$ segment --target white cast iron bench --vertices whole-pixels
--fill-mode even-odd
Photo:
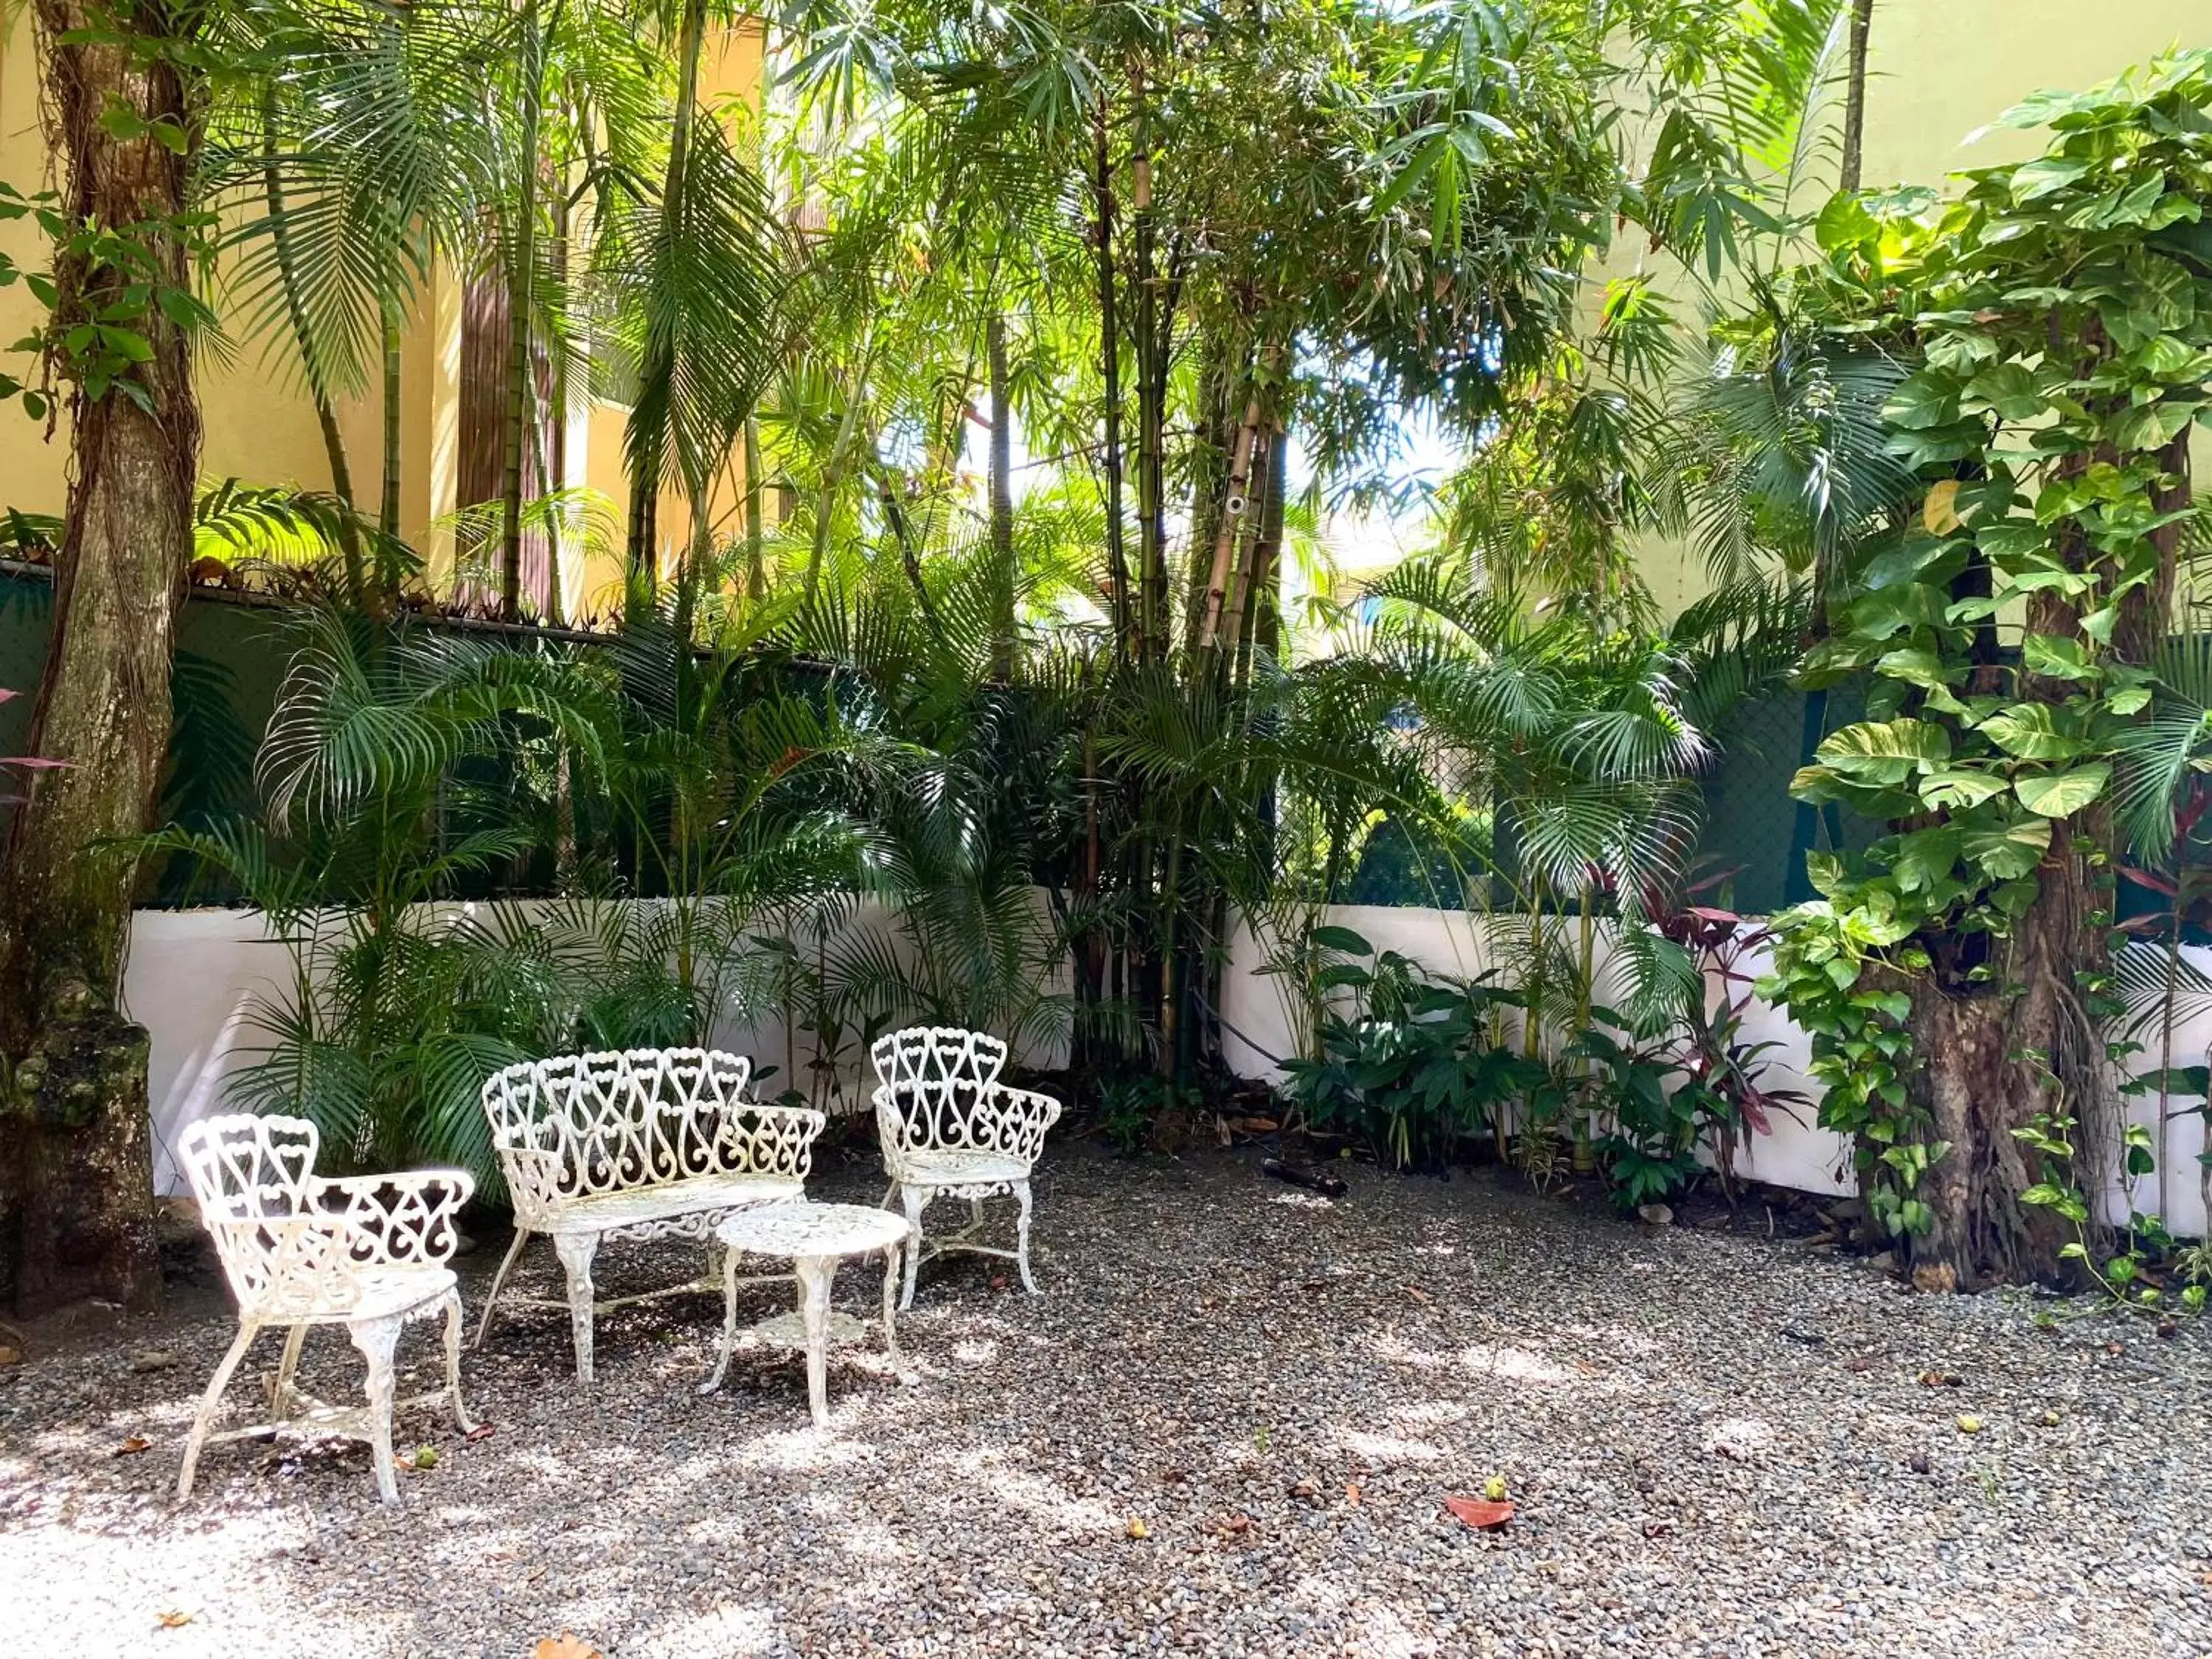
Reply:
[[[239,1307],[239,1331],[199,1403],[180,1468],[177,1497],[189,1498],[204,1446],[284,1430],[368,1441],[380,1494],[386,1504],[397,1503],[392,1440],[394,1406],[442,1401],[464,1431],[474,1431],[463,1403],[459,1370],[462,1310],[450,1259],[458,1244],[453,1218],[474,1192],[474,1181],[465,1171],[438,1170],[333,1179],[313,1175],[319,1137],[313,1122],[294,1117],[228,1115],[194,1121],[180,1137],[180,1159]],[[299,1392],[292,1384],[309,1327],[341,1324],[368,1364],[365,1407],[327,1405]],[[262,1329],[286,1328],[288,1336],[270,1396],[272,1421],[216,1433],[213,1424],[236,1368]],[[447,1385],[434,1394],[395,1401],[394,1350],[404,1323],[443,1314]]]
[[[744,1097],[751,1064],[744,1058],[714,1050],[679,1048],[592,1053],[519,1064],[496,1073],[484,1084],[482,1100],[514,1209],[514,1240],[494,1280],[475,1340],[479,1347],[510,1271],[531,1237],[550,1236],[567,1279],[566,1304],[515,1297],[522,1304],[568,1308],[579,1382],[593,1379],[592,1330],[595,1313],[660,1297],[723,1289],[713,1233],[719,1222],[745,1206],[801,1197],[813,1143],[827,1120],[811,1109],[761,1104]],[[670,1237],[696,1238],[709,1247],[705,1273],[683,1284],[619,1297],[595,1300],[592,1265],[602,1242]]]
[[[880,1145],[890,1184],[884,1203],[901,1202],[913,1233],[906,1249],[902,1308],[911,1308],[921,1261],[957,1249],[1015,1261],[1025,1290],[1037,1295],[1028,1254],[1031,1215],[1030,1176],[1047,1133],[1062,1113],[1061,1103],[1050,1097],[1011,1087],[997,1081],[1008,1055],[1005,1042],[985,1034],[950,1027],[917,1027],[886,1035],[873,1044],[870,1054],[880,1083],[873,1096]],[[1013,1250],[980,1243],[985,1198],[1010,1192],[1018,1202],[1017,1243]],[[939,1197],[970,1200],[970,1223],[958,1233],[926,1243],[921,1217]]]

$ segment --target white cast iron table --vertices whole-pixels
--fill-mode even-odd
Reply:
[[[908,1242],[912,1228],[904,1217],[879,1209],[845,1204],[823,1204],[801,1200],[749,1207],[727,1216],[714,1231],[725,1251],[726,1317],[720,1352],[714,1372],[699,1392],[710,1393],[720,1387],[738,1338],[736,1297],[738,1259],[744,1254],[790,1259],[799,1292],[799,1310],[754,1326],[750,1334],[772,1345],[805,1349],[811,1413],[817,1427],[827,1427],[826,1361],[833,1329],[829,1298],[836,1268],[842,1259],[883,1251],[886,1257],[881,1316],[886,1352],[896,1367],[902,1364],[893,1325],[900,1283],[901,1247]],[[865,1334],[856,1321],[836,1333],[842,1340],[857,1338]]]

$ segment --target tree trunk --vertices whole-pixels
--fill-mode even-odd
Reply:
[[[761,476],[762,459],[757,416],[748,415],[742,428],[742,453],[745,483],[744,507],[746,544],[746,590],[749,599],[757,602],[767,598],[768,584],[764,560],[763,483]]]
[[[0,1273],[16,1307],[32,1312],[93,1295],[141,1308],[157,1301],[144,1033],[118,1010],[136,860],[93,849],[146,829],[167,747],[173,626],[191,558],[192,502],[201,432],[186,336],[155,306],[140,325],[152,355],[131,371],[143,398],[70,392],[71,479],[56,575],[52,631],[33,725],[31,752],[53,760],[11,826],[0,919],[0,1052],[9,1061],[0,1134]],[[94,14],[73,0],[38,0],[35,9],[51,149],[61,167],[64,208],[72,227],[104,226],[140,240],[162,284],[187,289],[191,260],[179,228],[201,131],[175,48],[184,43],[164,5]],[[141,277],[64,248],[56,252],[57,327],[71,328]],[[127,141],[114,136],[118,107],[145,124]]]
[[[1847,43],[1846,99],[1839,157],[1838,189],[1854,192],[1861,187],[1863,143],[1869,41],[1874,0],[1852,0]]]
[[[1004,316],[994,309],[986,322],[991,415],[989,459],[990,538],[994,565],[994,603],[993,672],[1001,681],[1012,674],[1015,647],[1015,597],[1018,583],[1015,567],[1011,468],[1011,413],[1008,408],[1008,366]]]
[[[675,342],[656,332],[648,342],[640,369],[638,398],[633,408],[629,445],[629,519],[627,559],[634,579],[656,580],[658,553],[657,501],[671,437],[671,386],[675,372]],[[677,94],[673,110],[670,154],[662,187],[660,234],[664,262],[678,234],[680,207],[689,191],[690,149],[696,116],[697,81],[703,46],[706,16],[704,0],[685,0],[679,21]],[[695,502],[694,514],[703,511],[704,501]]]
[[[1103,395],[1103,459],[1109,568],[1109,604],[1117,650],[1130,655],[1133,611],[1123,520],[1123,458],[1121,424],[1120,343],[1117,295],[1118,284],[1114,249],[1115,203],[1107,103],[1102,93],[1095,118],[1094,193]]]
[[[399,536],[402,470],[402,408],[403,336],[398,305],[387,299],[382,319],[382,476],[378,528],[385,538],[395,539]]]
[[[519,63],[523,120],[507,285],[507,394],[503,438],[500,600],[501,615],[510,622],[521,618],[522,527],[526,439],[536,419],[532,364],[539,127],[543,83],[542,42],[535,0],[524,0]]]
[[[1926,940],[1936,968],[1899,983],[1913,1000],[1909,1023],[1920,1068],[1907,1082],[1909,1097],[1931,1117],[1931,1138],[1949,1146],[1924,1177],[1920,1195],[1934,1212],[1932,1227],[1907,1244],[1915,1273],[1962,1291],[2007,1279],[2069,1277],[2059,1254],[2069,1231],[2051,1209],[2021,1204],[2020,1192],[2046,1176],[2039,1159],[2011,1133],[2042,1113],[2074,1119],[2072,1168],[2050,1176],[2080,1189],[2091,1206],[2091,1248],[2105,1229],[2099,1213],[2121,1116],[2098,1011],[2084,986],[2110,972],[2109,933],[2116,835],[2108,803],[2052,824],[2051,850],[2038,872],[2038,897],[1995,950],[1998,971],[1986,986],[1966,979],[1985,934]],[[2144,665],[2166,634],[2180,545],[2178,525],[2152,532],[2161,562],[2154,581],[2125,596],[2112,640],[2116,659]],[[2076,606],[2045,590],[2030,596],[2026,631],[2047,637],[2082,639]],[[2173,482],[2154,495],[2160,513],[2185,507],[2193,496],[2187,431],[2160,453],[2160,466]],[[2075,531],[2063,556],[2069,568],[2088,569],[2101,557]],[[2024,678],[2027,695],[2062,701],[2071,689],[2067,683]],[[2081,467],[2113,456],[2082,457]]]

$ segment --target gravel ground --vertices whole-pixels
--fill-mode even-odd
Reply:
[[[708,1298],[670,1298],[601,1322],[596,1395],[579,1398],[558,1315],[521,1314],[465,1365],[471,1406],[496,1431],[473,1444],[422,1413],[399,1432],[441,1453],[434,1469],[402,1474],[403,1506],[377,1506],[364,1449],[250,1441],[211,1449],[189,1504],[169,1498],[191,1404],[230,1332],[215,1291],[183,1291],[162,1317],[77,1339],[0,1375],[0,1595],[10,1654],[524,1656],[536,1639],[571,1629],[615,1659],[753,1654],[1992,1655],[2212,1654],[2212,1492],[2202,1429],[2212,1408],[2212,1332],[2164,1341],[2099,1316],[2038,1331],[2024,1300],[1914,1296],[1863,1265],[1721,1233],[1632,1227],[1476,1178],[1446,1184],[1351,1170],[1352,1194],[1335,1204],[1270,1182],[1227,1153],[1152,1169],[1066,1146],[1039,1172],[1038,1300],[1006,1291],[978,1260],[936,1264],[900,1330],[914,1374],[902,1386],[872,1353],[832,1363],[830,1431],[811,1430],[795,1363],[741,1358],[720,1395],[697,1397],[718,1311]],[[1521,1507],[1509,1531],[1476,1534],[1440,1508],[1499,1475]],[[331,1397],[357,1384],[352,1351],[331,1334],[309,1344],[307,1385]],[[817,1178],[817,1195],[872,1199],[879,1179],[859,1164]],[[402,1391],[434,1385],[436,1345],[415,1327]],[[852,1267],[841,1299],[864,1312],[879,1280]],[[472,1310],[497,1254],[489,1244],[465,1260]],[[233,1392],[243,1404],[276,1354],[268,1339]],[[550,1294],[558,1270],[540,1245],[534,1288]]]

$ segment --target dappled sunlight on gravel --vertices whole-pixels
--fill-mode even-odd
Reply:
[[[168,1498],[191,1407],[232,1328],[208,1289],[181,1293],[174,1311],[0,1370],[0,1592],[17,1651],[82,1659],[112,1653],[287,1659],[526,1655],[533,1640],[571,1628],[617,1659],[704,1656],[1200,1653],[1251,1656],[2200,1654],[2212,1650],[2212,1487],[2200,1445],[2212,1402],[2203,1331],[2166,1343],[2097,1317],[2040,1333],[2025,1299],[1917,1297],[1867,1269],[1784,1243],[1629,1225],[1482,1178],[1402,1181],[1349,1165],[1344,1201],[1287,1190],[1225,1154],[1165,1166],[1121,1162],[1071,1143],[1039,1171],[1037,1300],[993,1288],[995,1267],[957,1260],[931,1267],[899,1329],[907,1378],[870,1350],[832,1360],[828,1432],[810,1426],[796,1358],[741,1351],[720,1393],[699,1396],[720,1328],[711,1297],[623,1310],[600,1326],[598,1389],[580,1396],[557,1312],[504,1319],[465,1370],[472,1407],[495,1431],[471,1443],[430,1413],[404,1415],[397,1443],[437,1449],[436,1468],[402,1474],[400,1509],[377,1506],[365,1448],[248,1442],[210,1449],[191,1504]],[[1521,1508],[1509,1531],[1474,1533],[1442,1509],[1498,1476]],[[304,1382],[327,1397],[359,1386],[352,1350],[327,1334],[310,1340]],[[683,1264],[613,1250],[601,1262],[610,1294]],[[819,1196],[868,1200],[881,1185],[861,1164],[817,1176]],[[403,1393],[434,1376],[434,1344],[410,1331]],[[266,1339],[234,1391],[244,1410],[276,1362]],[[880,1280],[848,1268],[841,1305],[866,1316]],[[473,1310],[501,1241],[464,1261]],[[556,1289],[550,1255],[525,1271],[538,1294]],[[766,1289],[749,1292],[749,1317],[783,1305]]]

